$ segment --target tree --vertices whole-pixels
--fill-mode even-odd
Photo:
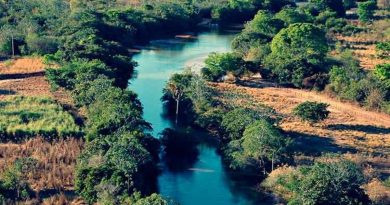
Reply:
[[[294,108],[293,113],[304,121],[307,121],[311,123],[316,123],[320,121],[325,120],[328,116],[330,112],[327,109],[328,105],[329,104],[306,101],[306,102],[300,104],[296,107]]]
[[[343,4],[345,9],[349,9],[354,8],[357,6],[356,0],[343,0]]]
[[[263,116],[259,113],[255,111],[250,109],[241,108],[237,108],[230,111],[223,116],[221,126],[222,127],[224,132],[226,133],[229,140],[234,140],[241,139],[244,131],[247,126],[251,124],[257,120],[260,120]]]
[[[375,10],[376,8],[376,3],[374,0],[370,0],[368,1],[359,3],[358,5],[358,9],[357,11],[359,18],[362,22],[367,22],[373,19]]]
[[[330,159],[329,161],[323,162],[316,162],[313,166],[300,168],[300,173],[301,175],[298,179],[298,181],[294,187],[294,196],[290,201],[291,204],[327,204],[331,205],[354,204],[369,204],[370,202],[369,198],[362,188],[361,188],[365,181],[361,168],[351,161]]]
[[[260,10],[253,19],[253,20],[248,23],[245,27],[245,31],[243,32],[250,32],[258,34],[262,34],[271,38],[275,36],[284,26],[284,25],[282,21],[278,19],[273,17],[273,13],[272,15],[271,13],[266,11]]]
[[[381,64],[376,66],[375,69],[375,73],[379,78],[380,79],[384,81],[386,81],[390,80],[390,64],[388,63],[386,64]]]
[[[214,81],[219,81],[224,76],[228,73],[231,73],[236,79],[242,76],[246,70],[245,63],[245,62],[241,57],[236,54],[232,53],[213,53],[208,56],[208,57],[205,62],[206,66],[202,70],[202,76],[207,80]]]
[[[319,28],[312,24],[306,23],[297,23],[291,25],[287,28],[281,30],[273,39],[271,45],[271,53],[265,60],[265,67],[271,70],[279,82],[288,83],[293,83],[296,87],[301,87],[304,78],[312,76],[322,71],[325,57],[328,50],[328,45],[325,37],[325,33]]]
[[[275,18],[282,20],[285,24],[285,26],[296,23],[302,23],[309,22],[310,20],[310,16],[306,15],[308,14],[303,13],[298,10],[294,8],[285,8],[283,9],[275,15]]]
[[[284,154],[289,143],[289,139],[282,135],[279,130],[266,120],[262,119],[257,121],[250,125],[246,128],[243,134],[243,138],[242,145],[244,152],[244,154],[254,158],[255,159],[261,161],[263,165],[265,160],[271,161],[271,170],[274,171],[274,164],[277,160],[281,159],[283,154]]]
[[[178,121],[180,104],[180,103],[183,99],[186,91],[188,88],[191,82],[192,77],[192,73],[186,73],[182,74],[176,74],[172,75],[166,86],[165,90],[164,88],[164,93],[168,94],[171,98],[175,100],[176,104],[175,113],[175,119],[177,125]]]
[[[310,0],[310,2],[314,4],[318,10],[322,11],[329,10],[336,12],[339,17],[341,17],[345,16],[345,10],[343,2],[343,0]]]

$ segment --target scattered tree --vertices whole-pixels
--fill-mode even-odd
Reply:
[[[293,113],[301,119],[301,120],[310,122],[311,123],[317,123],[317,122],[325,120],[328,116],[330,112],[327,110],[328,104],[323,103],[311,102],[307,101],[305,102],[300,104],[296,107],[294,108]]]

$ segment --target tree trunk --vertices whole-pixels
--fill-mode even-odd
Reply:
[[[14,37],[12,33],[11,36],[11,40],[12,54],[12,58],[16,57],[15,56],[14,40]]]
[[[179,104],[180,100],[178,98],[176,101],[176,121],[175,119],[176,124],[178,124],[178,120],[179,110]]]
[[[274,168],[274,156],[273,154],[271,161],[271,169],[273,172]]]

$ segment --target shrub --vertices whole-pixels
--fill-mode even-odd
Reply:
[[[329,105],[324,103],[311,102],[307,101],[305,102],[300,104],[296,107],[295,107],[293,111],[294,115],[298,116],[301,120],[310,122],[311,123],[316,123],[320,121],[325,120],[328,116],[330,112],[327,109]]]
[[[374,0],[367,0],[369,1],[359,3],[358,5],[358,9],[357,11],[359,18],[362,22],[367,22],[373,19],[375,10],[376,8],[376,1]]]
[[[206,66],[202,70],[202,75],[206,80],[213,81],[218,81],[222,79],[227,73],[232,73],[234,77],[238,78],[242,76],[246,70],[244,60],[239,56],[233,53],[224,53],[222,54],[214,53],[210,55],[209,56],[205,62]]]
[[[59,44],[57,39],[53,37],[47,36],[42,36],[28,35],[26,39],[26,43],[29,53],[31,53],[41,55],[50,54],[55,53],[58,49]]]
[[[381,42],[376,45],[376,51],[378,56],[382,58],[390,58],[390,41],[385,41],[387,42]]]
[[[361,167],[350,161],[342,159],[331,159],[322,163],[321,161],[316,162],[311,166],[298,167],[298,169],[288,169],[279,173],[269,175],[273,178],[266,179],[263,185],[271,189],[275,188],[290,204],[330,204],[334,205],[351,204],[370,204],[370,200],[367,195],[361,187],[365,183],[365,179]],[[280,172],[280,170],[276,170],[276,172]]]

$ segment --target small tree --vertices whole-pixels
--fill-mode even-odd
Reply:
[[[374,12],[376,8],[376,2],[372,0],[364,2],[363,2],[358,5],[358,11],[357,11],[359,18],[362,22],[367,22],[373,19],[374,15]]]
[[[174,74],[170,79],[167,84],[165,90],[164,88],[164,93],[168,94],[176,103],[175,113],[176,119],[176,123],[178,123],[178,119],[179,113],[180,103],[183,99],[185,97],[185,93],[191,82],[192,77],[193,77],[192,73],[188,72],[189,73],[178,74]]]
[[[301,120],[310,122],[311,123],[316,123],[320,121],[325,120],[328,116],[330,112],[327,109],[329,105],[324,103],[311,102],[307,101],[305,102],[300,104],[296,107],[295,107],[293,111],[294,115],[298,116]]]
[[[286,150],[286,148],[289,143],[289,139],[283,136],[279,131],[279,130],[266,120],[262,119],[248,126],[245,130],[243,135],[243,139],[242,146],[245,153],[246,154],[254,158],[254,159],[262,161],[261,164],[264,164],[264,159],[271,161],[271,168],[273,171],[275,161],[279,160],[282,156],[282,155]]]
[[[206,60],[205,62],[206,66],[202,71],[202,75],[206,80],[215,81],[219,81],[224,76],[228,73],[232,73],[235,78],[239,78],[240,77],[244,74],[245,70],[245,61],[239,56],[233,53],[212,53]]]

